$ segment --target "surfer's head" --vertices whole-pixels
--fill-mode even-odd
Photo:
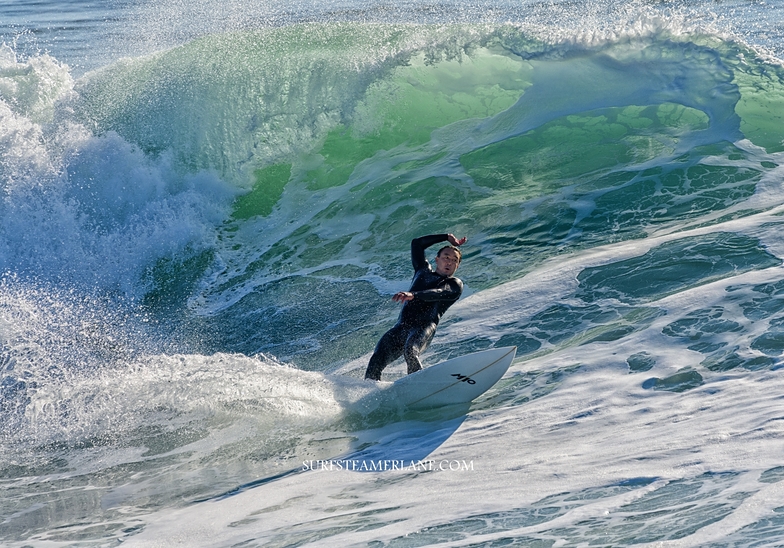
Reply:
[[[458,248],[450,246],[445,246],[438,251],[435,261],[436,261],[436,273],[443,276],[451,276],[457,269],[460,263],[462,256],[461,252]]]

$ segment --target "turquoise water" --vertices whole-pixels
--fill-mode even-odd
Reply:
[[[782,544],[780,395],[784,326],[781,165],[784,158],[784,69],[781,64],[782,11],[778,4],[715,1],[709,4],[588,2],[539,4],[245,5],[239,1],[216,6],[197,2],[1,5],[0,96],[0,365],[2,372],[0,540],[8,546],[232,546],[585,546],[589,545],[770,546]],[[459,274],[467,290],[443,320],[425,363],[495,346],[517,345],[517,358],[505,378],[469,408],[413,413],[379,404],[362,375],[373,345],[400,311],[389,297],[409,283],[409,239],[436,231],[468,236]],[[353,457],[433,462],[433,466],[374,473],[305,470],[301,463]],[[385,371],[385,382],[404,374],[397,363]]]

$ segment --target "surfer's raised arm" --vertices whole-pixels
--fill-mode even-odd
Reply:
[[[452,234],[447,234],[449,243],[455,246],[460,246],[464,244],[467,240],[467,237],[463,237],[459,239],[457,238]]]
[[[409,290],[396,293],[392,299],[404,305],[396,325],[381,337],[371,358],[365,375],[366,379],[379,380],[383,369],[390,363],[403,355],[406,360],[409,374],[421,369],[419,356],[427,347],[434,334],[441,316],[460,297],[463,287],[462,281],[453,276],[461,261],[463,255],[458,247],[467,241],[467,237],[457,238],[452,233],[422,236],[411,241],[411,253],[412,263],[415,273]],[[443,242],[451,244],[443,247],[437,252],[435,260],[436,266],[435,271],[426,259],[425,251],[428,247]]]
[[[413,239],[411,243],[411,254],[413,267],[415,272],[423,268],[429,267],[425,257],[425,249],[437,243],[448,241],[451,245],[456,246],[462,245],[467,241],[467,237],[458,238],[451,233],[447,234],[437,234],[425,236]],[[437,253],[440,255],[442,250]]]

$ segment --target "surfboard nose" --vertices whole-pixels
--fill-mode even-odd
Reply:
[[[470,402],[493,386],[507,371],[516,354],[517,346],[509,346],[489,349],[447,360],[397,380],[392,387],[399,401],[409,408],[429,408]]]

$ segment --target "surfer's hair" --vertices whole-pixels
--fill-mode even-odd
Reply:
[[[450,249],[454,251],[457,254],[458,258],[458,264],[461,262],[462,258],[462,253],[459,248],[450,245],[442,247],[439,251],[438,250],[437,256],[441,257],[441,253],[445,250]]]

